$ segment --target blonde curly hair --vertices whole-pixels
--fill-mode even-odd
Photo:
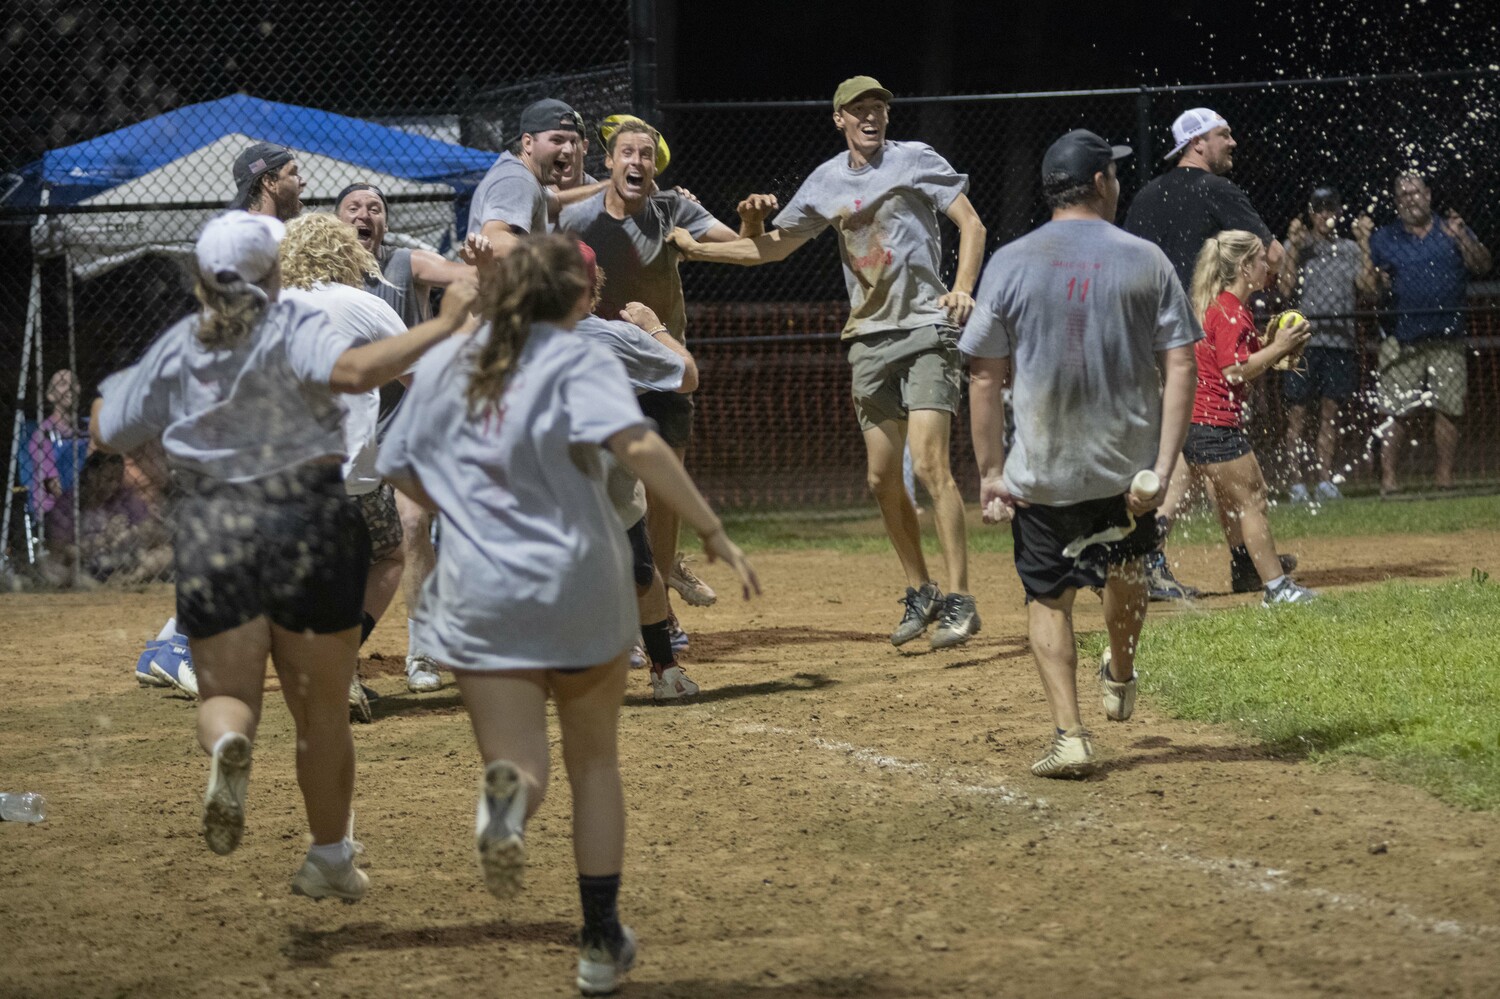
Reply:
[[[307,290],[317,283],[335,283],[362,288],[368,279],[380,280],[381,272],[376,258],[359,243],[355,228],[333,215],[324,213],[309,213],[297,217],[286,223],[286,233],[279,250],[283,285]]]

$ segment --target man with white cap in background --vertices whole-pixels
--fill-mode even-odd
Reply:
[[[1240,188],[1224,176],[1233,167],[1233,153],[1237,145],[1227,121],[1211,108],[1192,108],[1179,115],[1172,125],[1174,146],[1164,159],[1178,158],[1177,166],[1147,183],[1132,199],[1123,228],[1156,244],[1167,254],[1184,288],[1191,288],[1193,267],[1205,240],[1224,230],[1237,229],[1253,232],[1265,242],[1272,281],[1281,263],[1284,250]],[[1182,599],[1196,595],[1196,591],[1179,583],[1173,576],[1160,546],[1146,560],[1152,600]],[[1190,482],[1184,462],[1179,468],[1162,509],[1161,544],[1171,530],[1171,516],[1186,494]]]

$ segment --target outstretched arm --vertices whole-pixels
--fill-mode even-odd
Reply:
[[[367,391],[399,377],[429,350],[461,328],[477,298],[478,290],[475,281],[465,280],[451,284],[444,295],[440,315],[415,327],[405,333],[346,350],[338,357],[329,379],[329,387],[337,392],[351,394]]]
[[[695,240],[687,230],[679,228],[672,231],[669,239],[685,259],[691,260],[734,264],[742,266],[752,266],[784,260],[793,252],[809,241],[811,237],[791,235],[780,229],[750,238],[738,238],[727,242],[701,243]]]

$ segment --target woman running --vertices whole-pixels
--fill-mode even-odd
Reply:
[[[524,866],[524,823],[542,802],[548,780],[547,698],[555,698],[573,804],[573,843],[584,919],[576,984],[586,996],[612,992],[635,959],[635,935],[620,923],[616,905],[624,852],[624,806],[617,752],[617,725],[631,646],[639,626],[629,547],[605,493],[600,448],[606,448],[699,532],[709,559],[723,559],[739,574],[746,598],[759,589],[755,574],[663,440],[649,429],[621,363],[605,349],[574,332],[573,325],[590,313],[595,281],[576,243],[564,236],[526,236],[500,263],[488,326],[466,342],[446,345],[425,358],[381,448],[377,467],[397,488],[440,516],[443,541],[415,621],[418,645],[455,673],[485,765],[477,807],[476,848],[487,887],[500,899],[518,891]]]
[[[333,329],[324,314],[299,303],[280,301],[278,246],[286,228],[273,218],[235,211],[211,220],[196,243],[197,295],[203,309],[169,328],[135,365],[107,378],[93,407],[92,429],[100,449],[124,452],[160,437],[183,496],[173,516],[177,625],[190,641],[201,699],[197,715],[198,739],[212,760],[203,813],[203,836],[214,853],[230,854],[242,839],[253,740],[261,712],[266,658],[271,656],[297,731],[296,767],[313,843],[291,886],[296,894],[356,901],[367,891],[368,877],[355,866],[350,819],[355,764],[346,697],[355,665],[371,544],[357,506],[345,493],[340,468],[345,456],[341,394],[362,393],[397,376],[462,325],[478,292],[472,283],[448,289],[441,317],[402,335],[364,346]]]

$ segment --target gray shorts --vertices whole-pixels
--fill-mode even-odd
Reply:
[[[371,562],[377,562],[389,556],[400,547],[403,537],[402,527],[395,500],[394,489],[389,483],[382,483],[375,490],[353,497],[368,529],[371,546]]]
[[[956,414],[960,396],[961,357],[957,347],[958,331],[950,327],[931,325],[911,330],[895,330],[862,336],[852,342],[847,356],[853,370],[852,395],[861,430],[869,430],[886,421],[905,421],[912,410],[931,409]]]

